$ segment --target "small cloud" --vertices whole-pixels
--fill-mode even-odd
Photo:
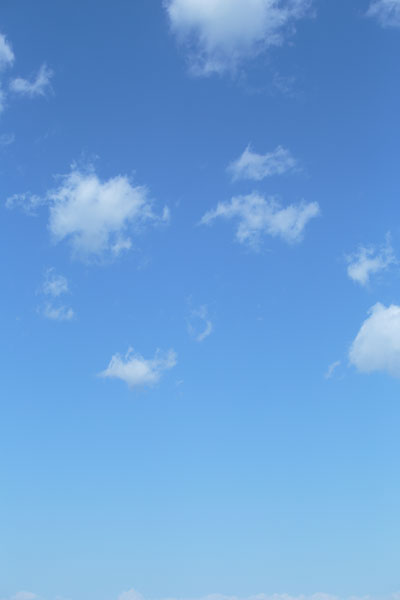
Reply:
[[[57,321],[70,321],[75,318],[75,314],[72,308],[67,307],[63,306],[55,306],[50,303],[46,303],[44,307],[42,312],[43,316],[50,320]]]
[[[25,591],[21,591],[14,595],[10,600],[36,600],[39,598],[36,594],[29,592]]]
[[[56,273],[54,268],[51,268],[46,271],[44,284],[43,285],[43,293],[50,296],[57,297],[63,294],[68,293],[69,289],[68,283],[67,279],[63,276]]]
[[[153,205],[146,186],[133,186],[129,177],[120,175],[102,182],[91,167],[83,171],[74,166],[69,174],[59,178],[61,182],[57,188],[49,190],[43,198],[30,194],[19,194],[11,197],[5,202],[8,208],[20,207],[29,214],[33,214],[37,207],[47,205],[49,209],[49,229],[55,243],[67,240],[71,245],[74,255],[85,261],[106,256],[114,257],[131,248],[132,242],[128,234],[130,230],[138,230],[146,224],[168,223],[170,217],[168,207],[158,216],[153,210]]]
[[[122,235],[121,237],[116,239],[115,243],[111,246],[111,251],[114,256],[119,256],[122,252],[130,250],[132,246],[132,241],[128,238],[124,238]]]
[[[70,321],[76,317],[73,309],[63,305],[55,304],[54,299],[58,299],[62,295],[69,293],[69,287],[67,279],[64,276],[57,274],[54,268],[51,268],[46,271],[44,282],[41,289],[41,293],[51,299],[46,301],[43,307],[38,310],[45,318],[55,321]]]
[[[349,353],[350,363],[356,367],[361,373],[385,372],[394,377],[400,377],[400,306],[392,305],[386,308],[382,303],[378,303],[370,309],[368,318],[363,323],[358,334],[352,344]]]
[[[327,379],[331,379],[334,375],[335,372],[341,364],[341,361],[335,361],[335,362],[331,364],[328,368],[327,372],[325,374],[325,378]]]
[[[0,71],[10,66],[14,63],[15,57],[13,52],[11,46],[4,35],[0,33]]]
[[[144,600],[144,597],[133,589],[130,590],[122,593],[118,598],[118,600]]]
[[[380,272],[388,269],[390,265],[396,263],[396,259],[390,241],[390,237],[388,234],[385,245],[378,249],[372,246],[368,247],[360,246],[356,253],[347,257],[348,266],[347,271],[349,278],[363,286],[368,285],[371,276]]]
[[[41,96],[45,96],[47,92],[51,89],[51,83],[50,83],[53,73],[45,64],[41,66],[36,78],[32,81],[26,79],[20,78],[13,79],[10,84],[10,90],[15,93],[31,97]]]
[[[187,319],[187,324],[188,332],[195,341],[199,342],[203,342],[213,331],[213,326],[212,322],[209,317],[207,307],[204,305],[197,309],[191,310],[189,317]]]
[[[367,12],[368,17],[376,18],[382,27],[388,28],[392,27],[395,28],[400,27],[400,0],[373,0],[371,3]]]
[[[121,379],[131,388],[146,386],[153,386],[159,381],[163,372],[176,366],[177,362],[177,354],[172,350],[163,355],[158,351],[153,359],[145,359],[130,348],[123,358],[119,353],[113,356],[106,370],[99,374],[101,377]]]
[[[36,195],[34,195],[29,192],[27,193],[15,194],[5,200],[5,205],[7,209],[19,209],[23,211],[26,215],[33,216],[37,214],[37,209],[41,206],[45,205],[46,201],[42,198]]]
[[[14,143],[15,139],[15,135],[11,133],[7,133],[9,134],[4,134],[0,135],[0,147],[5,147],[10,145]]]
[[[170,21],[171,29],[181,43],[187,48],[190,68],[193,75],[206,76],[217,73],[235,72],[242,63],[259,55],[271,46],[281,46],[294,31],[296,22],[307,15],[312,4],[310,0],[222,0],[163,0]]]
[[[288,149],[278,146],[274,151],[264,154],[259,154],[252,151],[250,146],[247,146],[242,155],[236,160],[229,165],[227,170],[231,174],[233,181],[244,179],[248,179],[258,181],[274,175],[282,175],[287,172],[295,170],[297,166],[297,162]]]
[[[320,215],[320,208],[317,202],[308,203],[302,202],[297,205],[291,205],[284,207],[273,197],[265,198],[255,192],[246,196],[235,197],[229,202],[217,204],[217,208],[206,213],[199,224],[208,225],[218,218],[229,219],[235,219],[240,222],[236,232],[236,237],[239,242],[257,249],[264,234],[276,237],[280,237],[289,243],[295,243],[301,241],[305,227],[310,220]]]

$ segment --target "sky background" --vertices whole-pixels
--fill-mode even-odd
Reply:
[[[231,0],[116,0],[54,1],[2,0],[0,10],[0,178],[1,377],[0,382],[0,600],[127,600],[204,597],[216,593],[237,598],[277,594],[394,599],[399,591],[400,481],[399,477],[400,273],[399,268],[400,2],[396,0],[289,0]]]

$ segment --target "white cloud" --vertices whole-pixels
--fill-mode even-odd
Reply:
[[[380,303],[378,303],[370,309],[369,316],[364,322],[351,347],[349,353],[350,362],[361,372],[366,373],[379,372],[386,372],[395,377],[400,377],[400,307],[395,305],[386,307]]]
[[[57,297],[63,294],[68,293],[69,289],[68,283],[67,279],[63,276],[56,273],[54,268],[51,268],[46,271],[44,284],[43,285],[43,293],[50,296]]]
[[[333,376],[335,372],[341,364],[341,361],[335,361],[329,366],[327,371],[325,374],[325,378],[327,379],[331,379]]]
[[[388,267],[397,261],[390,243],[390,236],[387,236],[387,240],[385,245],[379,249],[372,247],[367,247],[361,246],[355,254],[347,257],[348,265],[347,272],[349,277],[354,281],[364,286],[368,284],[371,276],[380,272],[388,269]]]
[[[204,341],[213,331],[213,326],[212,322],[209,317],[207,307],[204,305],[199,308],[191,310],[190,314],[187,320],[187,325],[189,334],[198,342]]]
[[[231,596],[215,593],[198,598],[186,599],[166,598],[163,600],[372,600],[372,598],[368,596],[360,597],[362,596],[354,596],[346,598],[345,597],[341,598],[330,594],[318,593],[307,595],[304,594],[295,596],[283,593],[277,594],[264,594],[262,593],[255,595],[244,597],[231,595]],[[129,591],[119,597],[118,600],[143,600],[143,597],[134,590]],[[394,593],[392,596],[388,596],[385,600],[399,600]]]
[[[9,209],[13,209],[17,208],[20,209],[28,215],[35,215],[38,208],[46,204],[46,200],[36,195],[29,193],[25,193],[15,194],[10,197],[6,199],[5,206]]]
[[[57,321],[70,321],[75,318],[75,314],[72,308],[64,306],[56,306],[51,303],[46,303],[43,309],[43,314],[47,319]]]
[[[209,224],[217,218],[232,219],[240,220],[236,233],[236,237],[239,242],[247,244],[256,248],[259,244],[263,235],[268,235],[281,237],[287,242],[292,243],[299,242],[303,236],[304,229],[310,219],[316,217],[321,213],[317,202],[309,203],[302,202],[297,205],[290,205],[283,208],[279,202],[273,197],[265,198],[257,193],[253,193],[248,195],[235,197],[229,202],[217,204],[217,208],[206,213],[201,220],[201,224]]]
[[[275,175],[282,175],[287,172],[294,170],[297,166],[297,162],[288,149],[278,146],[274,151],[264,154],[259,154],[252,151],[249,145],[240,157],[228,166],[228,171],[231,175],[233,180],[247,179],[259,181],[267,177]]]
[[[75,313],[73,309],[69,307],[55,303],[55,299],[57,299],[62,295],[69,293],[69,287],[67,279],[64,276],[57,274],[54,268],[51,268],[46,271],[44,282],[41,289],[42,294],[51,298],[45,302],[43,307],[39,308],[39,312],[46,318],[55,321],[70,321],[75,318]]]
[[[8,600],[37,600],[39,597],[35,594],[30,592],[24,591],[20,591],[13,596],[7,599]]]
[[[234,70],[245,60],[256,56],[269,47],[282,45],[288,35],[293,32],[295,22],[306,15],[313,0],[164,0],[172,30],[188,48],[191,68],[196,75],[206,75]]]
[[[384,27],[400,27],[400,0],[374,0],[370,5],[366,15],[377,19],[380,24]]]
[[[100,377],[115,378],[122,380],[131,388],[145,386],[152,386],[158,382],[163,372],[172,368],[177,365],[177,358],[176,353],[172,350],[163,355],[158,351],[153,359],[145,359],[137,353],[136,355],[131,347],[123,358],[119,353],[113,356],[106,370],[100,373]]]
[[[11,47],[6,38],[3,34],[0,34],[0,70],[10,66],[14,63],[15,57]]]
[[[11,145],[15,140],[15,135],[11,133],[7,133],[9,134],[1,134],[0,137],[0,147],[3,147]],[[1,105],[1,101],[0,99],[0,103]],[[1,109],[0,107],[0,111],[1,113]]]
[[[44,96],[51,89],[51,85],[50,81],[54,73],[44,64],[40,68],[36,78],[32,81],[22,78],[16,78],[11,81],[10,86],[10,91],[31,97],[40,96]]]
[[[122,593],[118,598],[118,600],[144,600],[143,596],[139,593],[137,592],[133,589],[130,590]]]
[[[28,194],[14,195],[5,202],[7,207],[21,206],[26,212],[32,212],[39,206],[45,204],[49,205],[49,229],[55,243],[68,240],[75,254],[84,260],[105,255],[116,256],[131,247],[132,243],[129,234],[132,229],[137,230],[146,223],[166,223],[169,219],[169,211],[166,207],[161,215],[156,215],[146,187],[132,185],[129,177],[120,175],[102,182],[93,170],[82,171],[74,166],[69,174],[61,178],[60,186],[48,192],[44,198]]]

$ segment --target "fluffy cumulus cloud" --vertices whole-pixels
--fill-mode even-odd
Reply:
[[[200,75],[207,75],[236,69],[242,61],[256,56],[269,47],[281,45],[293,31],[296,21],[307,14],[311,5],[311,0],[164,0],[172,30],[181,42],[187,46],[191,68],[194,73]]]
[[[119,354],[113,356],[108,366],[100,375],[100,377],[121,379],[131,388],[155,385],[160,379],[164,371],[170,370],[177,365],[177,357],[175,352],[171,350],[165,354],[157,352],[154,358],[150,359],[145,359],[140,355],[134,353],[133,349],[129,349],[127,353],[124,357]]]
[[[51,80],[53,73],[44,63],[41,67],[37,75],[33,80],[29,80],[19,77],[12,80],[10,84],[10,90],[13,92],[30,97],[41,96],[45,96],[47,92],[51,89]]]
[[[248,194],[250,195],[234,197],[230,202],[219,203],[215,209],[206,213],[201,220],[201,224],[208,225],[218,218],[229,220],[236,219],[239,223],[236,233],[236,237],[239,242],[257,248],[261,242],[262,236],[267,235],[279,237],[290,243],[301,242],[306,224],[321,213],[317,202],[308,203],[302,202],[296,205],[291,205],[284,207],[273,197],[266,198],[256,193]]]
[[[350,278],[361,285],[365,286],[369,283],[371,276],[388,269],[390,265],[394,264],[396,260],[390,241],[389,236],[385,245],[380,248],[361,246],[356,253],[347,258],[348,264],[347,273]]]
[[[28,213],[45,204],[49,206],[49,229],[55,243],[65,240],[69,242],[75,255],[85,259],[107,255],[115,257],[132,246],[130,234],[133,230],[137,231],[144,225],[148,223],[154,224],[169,221],[169,211],[165,208],[160,216],[153,211],[153,205],[146,187],[133,185],[128,177],[121,175],[102,181],[92,169],[83,171],[73,167],[70,173],[60,179],[60,186],[49,191],[44,198],[27,194],[15,195],[7,200],[7,207],[22,206]]]
[[[351,346],[349,354],[350,361],[361,373],[385,372],[395,377],[400,377],[400,306],[393,305],[386,307],[380,303],[372,307],[367,318],[362,325],[360,330]]]
[[[264,154],[254,153],[249,145],[239,158],[231,163],[227,169],[234,181],[246,179],[249,180],[261,181],[265,178],[275,175],[282,175],[297,168],[297,162],[288,149],[278,146],[274,151]]]
[[[204,305],[196,309],[191,310],[189,315],[187,319],[187,324],[188,332],[193,339],[198,342],[203,342],[206,338],[210,336],[213,331],[213,324],[209,316],[207,306]]]
[[[383,27],[400,27],[400,0],[373,0],[370,5],[366,15],[376,18]]]

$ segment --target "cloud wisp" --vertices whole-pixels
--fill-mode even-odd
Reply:
[[[47,67],[44,63],[40,68],[38,74],[32,81],[19,77],[12,80],[10,84],[10,90],[15,93],[33,98],[39,96],[45,96],[51,89],[51,79],[53,75],[52,70]]]
[[[257,249],[261,242],[263,236],[267,235],[280,238],[289,243],[296,243],[302,240],[305,228],[310,220],[320,215],[320,209],[318,203],[314,202],[310,203],[302,202],[296,205],[291,205],[284,207],[273,197],[264,197],[256,193],[232,198],[230,202],[219,203],[216,208],[206,213],[201,220],[200,224],[209,225],[216,219],[221,218],[227,220],[238,220],[239,224],[236,231],[236,238],[240,243],[245,244]]]
[[[187,329],[190,336],[196,341],[200,343],[210,336],[214,329],[213,324],[209,316],[207,306],[203,305],[196,309],[191,310],[189,315],[187,318]]]
[[[26,96],[32,98],[36,96],[45,96],[47,91],[51,89],[50,80],[53,74],[51,70],[44,64],[41,66],[37,75],[32,81],[19,77],[12,79],[10,83],[5,84],[3,81],[3,72],[14,65],[15,57],[12,47],[4,34],[0,33],[0,112],[3,111],[6,105],[9,92]]]
[[[130,235],[132,231],[138,232],[144,225],[166,223],[169,219],[169,211],[166,207],[160,216],[153,211],[153,203],[145,186],[134,186],[127,176],[121,175],[102,181],[92,169],[81,170],[74,166],[69,174],[60,178],[60,185],[42,197],[30,194],[14,195],[7,200],[6,205],[10,208],[17,206],[21,207],[30,214],[43,204],[49,207],[49,220],[48,227],[54,242],[58,243],[66,240],[70,245],[75,256],[85,261],[108,256],[112,258],[131,248],[132,242]]]
[[[367,12],[367,16],[377,19],[381,26],[387,28],[391,27],[396,28],[400,27],[400,0],[373,0],[371,3]]]
[[[207,76],[215,73],[220,74],[228,71],[233,72],[246,60],[256,57],[270,47],[282,45],[293,32],[297,21],[307,15],[312,4],[311,0],[239,0],[163,0],[169,18],[171,29],[178,39],[187,48],[190,70],[194,75]]]
[[[326,593],[300,594],[296,596],[284,593],[268,594],[260,593],[260,594],[244,597],[237,596],[233,595],[229,596],[228,595],[215,593],[197,598],[185,599],[186,600],[372,600],[372,597],[368,596],[360,597],[362,596],[341,597]],[[118,600],[145,600],[143,596],[135,590],[131,589],[121,594],[118,598]],[[394,593],[385,597],[384,600],[398,600],[399,594]],[[170,598],[164,600],[181,600],[183,599],[171,598]]]
[[[370,282],[371,276],[378,274],[379,272],[386,271],[389,267],[397,262],[390,241],[390,236],[387,236],[386,244],[382,248],[360,246],[357,252],[347,257],[348,266],[347,271],[349,277],[357,283],[363,286],[367,286]]]
[[[64,276],[57,274],[54,268],[51,268],[46,271],[43,286],[42,284],[41,292],[46,298],[45,305],[38,310],[47,319],[55,321],[70,321],[75,318],[75,313],[73,309],[59,303],[59,297],[68,293],[69,293],[69,287],[67,279]]]
[[[163,373],[175,367],[177,363],[177,356],[175,352],[171,350],[164,354],[157,351],[153,359],[145,359],[139,354],[134,353],[131,347],[124,357],[119,354],[115,354],[112,358],[108,366],[104,371],[100,373],[100,377],[119,379],[126,383],[130,388],[151,387],[158,383]]]
[[[8,67],[12,66],[15,60],[15,57],[11,46],[7,40],[6,36],[4,34],[0,34],[0,71],[1,71]]]
[[[25,591],[20,591],[13,596],[7,599],[8,600],[39,600],[39,596],[38,595],[31,592]]]
[[[386,308],[382,303],[378,303],[370,309],[368,318],[364,322],[351,346],[349,353],[350,362],[360,373],[385,372],[394,377],[400,377],[400,306],[392,305]]]
[[[337,370],[341,365],[341,361],[339,360],[334,362],[328,367],[328,368],[325,374],[325,378],[328,379],[332,379],[334,375]]]
[[[260,154],[253,152],[249,144],[241,156],[230,164],[227,169],[233,181],[246,180],[260,181],[268,177],[276,175],[282,175],[288,172],[294,171],[297,167],[297,161],[292,155],[290,151],[282,146],[278,146],[274,151],[264,154]]]

